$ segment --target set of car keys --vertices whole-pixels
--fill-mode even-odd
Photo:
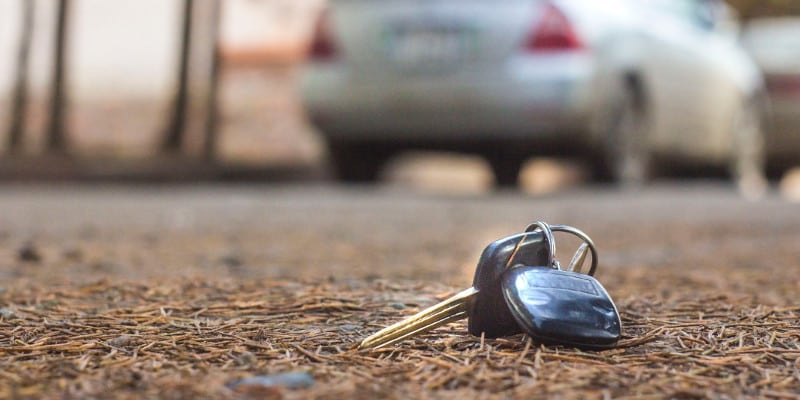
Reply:
[[[558,344],[590,349],[612,348],[621,337],[621,321],[615,305],[604,287],[593,277],[598,263],[597,251],[590,237],[574,227],[537,222],[528,226],[523,233],[495,241],[485,248],[479,260],[472,287],[457,294],[402,321],[381,330],[363,340],[358,348],[379,348],[391,345],[457,320],[468,318],[468,329],[471,335],[493,338],[525,333],[538,343]],[[553,232],[565,232],[576,236],[583,241],[565,270],[555,258],[556,250]],[[591,253],[592,265],[585,274],[581,272],[588,253]]]

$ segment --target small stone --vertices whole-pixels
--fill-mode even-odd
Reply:
[[[27,242],[18,249],[17,255],[19,261],[31,263],[39,263],[43,260],[40,252],[34,244],[30,242]]]
[[[227,383],[229,388],[239,391],[239,390],[250,391],[254,388],[264,388],[283,387],[291,389],[300,389],[309,388],[314,385],[315,381],[311,375],[305,372],[291,372],[272,375],[262,375],[249,377]]]
[[[406,306],[404,303],[396,302],[394,303],[390,303],[389,305],[390,307],[398,310],[402,310],[406,308]]]
[[[3,320],[8,320],[15,319],[16,317],[15,311],[11,309],[7,308],[0,308],[0,318],[1,316]]]
[[[136,338],[130,335],[122,335],[118,337],[110,340],[106,343],[113,347],[123,348],[133,344]]]
[[[343,325],[339,327],[340,330],[345,331],[356,331],[362,329],[362,327],[358,325],[346,324],[348,325]]]
[[[220,258],[220,262],[227,267],[233,268],[242,266],[243,264],[242,258],[238,254],[234,253],[230,253],[225,255]]]

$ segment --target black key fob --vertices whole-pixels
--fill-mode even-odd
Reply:
[[[597,349],[613,347],[621,337],[621,321],[615,305],[606,290],[596,279],[588,275],[545,267],[518,266],[504,271],[502,282],[503,295],[512,315],[527,334],[536,341],[547,344],[559,344],[591,349]]]
[[[547,240],[542,231],[533,231],[519,234],[495,241],[485,248],[479,260],[472,286],[480,291],[468,302],[468,331],[475,336],[479,336],[483,333],[488,338],[493,338],[507,336],[523,332],[511,313],[503,298],[501,281],[504,273],[513,265],[521,264],[526,265],[550,265],[552,258]]]

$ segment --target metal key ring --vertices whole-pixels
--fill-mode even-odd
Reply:
[[[548,240],[551,255],[550,264],[561,270],[560,263],[555,259],[556,249],[553,232],[565,232],[573,235],[577,237],[587,244],[592,256],[592,263],[587,275],[593,276],[598,265],[598,257],[596,248],[592,240],[587,234],[580,230],[571,226],[563,225],[550,225],[542,221],[538,221],[531,224],[526,228],[525,232],[531,232],[540,229],[542,230],[546,240]]]
[[[571,226],[563,225],[551,225],[550,228],[554,231],[565,232],[571,234],[580,238],[583,242],[587,244],[590,250],[592,257],[592,264],[589,271],[588,270],[587,275],[593,276],[595,272],[598,265],[598,258],[597,251],[593,242],[591,238],[587,234],[580,230]]]
[[[545,239],[548,243],[549,247],[549,256],[548,264],[555,267],[560,270],[561,269],[559,263],[555,260],[556,252],[556,248],[554,236],[551,226],[547,223],[542,221],[537,221],[527,226],[524,232],[533,232],[537,230],[537,229],[542,231]]]

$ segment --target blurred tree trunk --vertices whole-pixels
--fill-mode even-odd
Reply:
[[[22,146],[22,140],[25,128],[25,124],[27,100],[27,90],[30,53],[34,20],[34,0],[21,0],[21,24],[17,57],[15,83],[12,101],[12,105],[8,137],[8,151],[13,153],[19,152]]]
[[[57,14],[55,43],[54,50],[55,50],[52,74],[52,80],[53,90],[50,105],[50,120],[46,144],[48,152],[63,153],[66,149],[66,144],[65,110],[66,106],[65,73],[66,66],[65,59],[65,54],[67,38],[70,0],[58,0],[57,7]]]
[[[212,160],[216,158],[216,151],[219,134],[218,131],[218,125],[219,103],[218,99],[220,68],[220,53],[219,42],[221,18],[221,4],[220,0],[212,0],[211,11],[209,18],[209,39],[211,55],[209,77],[209,87],[205,110],[206,115],[205,126],[205,137],[203,154],[206,160]]]
[[[183,15],[178,72],[176,90],[174,97],[170,119],[161,147],[162,152],[167,153],[178,153],[183,145],[185,134],[185,130],[188,100],[188,69],[191,43],[194,0],[184,0],[183,7]]]

